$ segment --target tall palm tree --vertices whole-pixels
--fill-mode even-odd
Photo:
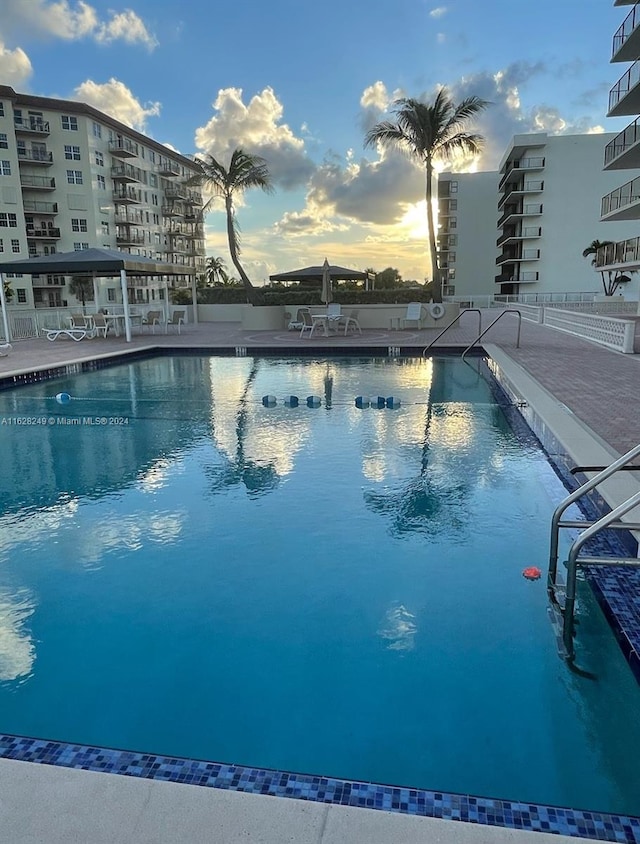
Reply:
[[[384,121],[374,126],[365,136],[365,148],[377,145],[400,149],[411,158],[424,166],[426,174],[426,195],[428,234],[431,257],[431,273],[433,281],[433,299],[437,302],[442,302],[442,282],[438,262],[435,227],[432,204],[432,195],[434,164],[438,161],[449,161],[456,153],[479,154],[484,137],[476,133],[465,131],[464,127],[468,120],[484,110],[490,103],[475,96],[469,97],[456,105],[450,98],[446,89],[442,88],[431,105],[416,99],[403,98],[393,101],[392,110],[396,116],[396,122]]]
[[[226,286],[229,282],[229,278],[227,274],[224,260],[220,257],[209,256],[206,260],[205,274],[206,280],[208,286]]]
[[[233,151],[228,168],[209,154],[205,159],[196,159],[196,163],[199,164],[201,181],[212,192],[212,196],[203,209],[206,213],[216,197],[224,200],[227,219],[227,231],[230,255],[233,263],[244,285],[248,300],[252,304],[256,304],[257,298],[255,289],[239,260],[240,250],[239,228],[234,207],[234,196],[242,193],[247,189],[258,187],[270,194],[273,189],[266,161],[259,156],[249,154],[238,148]]]

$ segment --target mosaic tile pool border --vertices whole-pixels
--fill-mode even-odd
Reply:
[[[640,841],[640,818],[450,793],[400,787],[251,767],[141,753],[0,734],[0,758],[106,773],[257,794],[371,809],[529,831],[536,831],[602,841],[636,844]]]
[[[251,793],[387,811],[530,831],[536,831],[601,841],[640,844],[640,817],[627,816],[482,797],[394,786],[206,761],[172,757],[33,738],[0,734],[0,758]],[[569,473],[569,461],[561,445],[550,432],[540,427],[531,408],[520,408],[521,400],[508,382],[483,357],[479,366],[495,377],[495,394],[516,434],[523,442],[543,448],[555,470],[566,485],[575,487],[576,481]],[[613,569],[593,580],[594,590],[616,632],[633,670],[640,682],[640,662],[634,636],[640,641],[640,613],[633,607]],[[157,348],[124,353],[0,379],[1,389],[99,369],[137,359],[178,354],[208,354],[236,356],[236,349],[184,349]],[[408,348],[389,349],[350,349],[307,349],[305,357],[321,357],[329,355],[375,357],[400,356],[415,357],[419,350]],[[300,349],[251,349],[246,351],[252,355],[286,356],[289,352],[300,356]],[[586,505],[597,509],[603,502],[594,502]]]

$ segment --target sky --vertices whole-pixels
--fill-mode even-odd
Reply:
[[[621,131],[631,118],[606,118],[608,92],[629,66],[609,63],[613,35],[632,7],[613,7],[612,0],[539,0],[533,5],[504,0],[394,0],[309,3],[303,0],[244,0],[243,6],[211,0],[93,0],[0,0],[0,81],[20,92],[86,102],[186,155],[211,155],[226,163],[237,146],[266,159],[275,189],[271,196],[254,189],[236,202],[241,233],[242,260],[254,284],[264,284],[270,274],[324,262],[360,269],[396,267],[405,279],[424,280],[429,270],[423,171],[399,152],[363,148],[364,133],[379,121],[394,117],[389,108],[399,96],[431,100],[444,85],[455,102],[475,94],[491,104],[470,126],[486,138],[480,159],[456,163],[457,170],[495,170],[513,134],[537,131],[566,134]],[[214,207],[206,218],[206,254],[222,257],[234,275],[228,252],[224,212]]]

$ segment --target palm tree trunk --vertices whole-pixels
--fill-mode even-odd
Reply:
[[[433,300],[436,302],[442,302],[442,285],[440,272],[438,262],[436,242],[435,225],[433,212],[432,197],[433,167],[431,159],[427,157],[426,166],[426,195],[427,215],[429,244],[431,256],[431,261]]]
[[[232,198],[228,195],[225,199],[227,217],[227,230],[230,254],[233,263],[239,274],[245,288],[247,299],[251,305],[256,305],[258,301],[256,291],[245,271],[240,263],[237,250],[236,231],[234,225]]]

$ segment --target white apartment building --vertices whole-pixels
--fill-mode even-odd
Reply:
[[[471,296],[492,291],[497,256],[496,235],[498,172],[464,173],[446,173],[438,175],[438,235],[439,263],[443,278],[443,294],[449,296]]]
[[[184,275],[175,276],[171,284],[190,287],[193,276],[204,272],[205,256],[201,190],[188,184],[197,171],[192,161],[86,104],[16,93],[11,87],[0,85],[0,258],[15,259],[97,247],[116,249],[184,267]],[[69,278],[64,276],[7,276],[13,291],[11,307],[24,308],[63,307],[77,303],[69,290]],[[163,297],[164,282],[158,279],[130,278],[130,301],[146,303]],[[108,300],[117,301],[118,292],[116,284],[107,288]]]
[[[614,117],[640,114],[640,5],[633,0],[615,0],[614,6],[633,6],[614,35],[611,62],[633,62],[610,91],[607,116]],[[637,172],[626,174],[625,184],[620,185],[621,177],[618,173],[618,186],[601,198],[601,219],[608,222],[621,220],[636,221],[640,219],[640,178]],[[604,170],[614,175],[619,170],[640,168],[640,118],[636,117],[628,126],[608,143],[604,152]],[[612,233],[602,240],[614,241],[614,245],[600,250],[597,261],[603,269],[625,272],[640,269],[640,225],[634,222],[635,230],[621,238]]]

